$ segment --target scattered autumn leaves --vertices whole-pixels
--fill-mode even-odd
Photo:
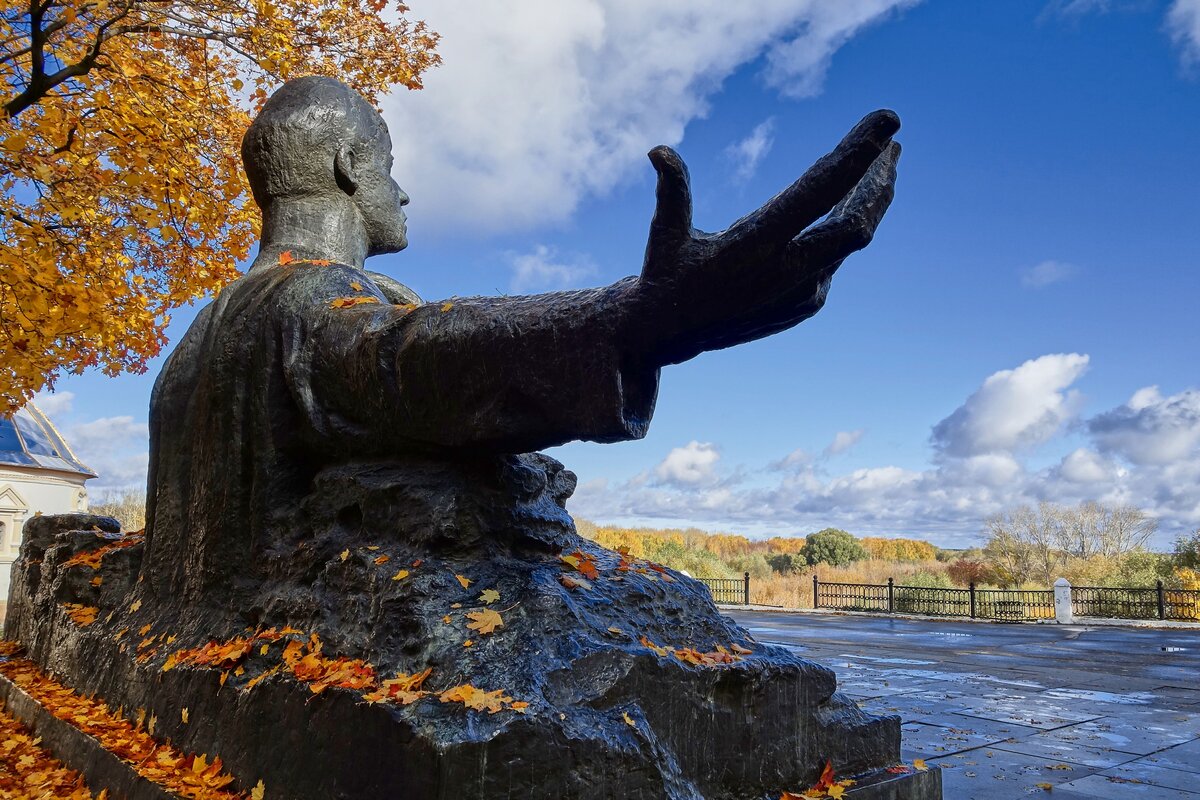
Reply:
[[[114,535],[110,538],[102,534],[99,536],[107,542],[99,547],[82,550],[63,562],[62,567],[67,568],[80,565],[89,567],[93,570],[99,569],[105,556],[114,551],[129,547],[144,542],[144,535],[141,530],[129,533]],[[92,529],[99,532],[98,528]]]
[[[135,723],[130,721],[98,700],[83,696],[43,674],[32,661],[14,656],[18,649],[10,642],[0,643],[0,672],[56,717],[98,741],[104,748],[129,765],[138,774],[178,796],[192,800],[263,800],[266,791],[261,781],[248,793],[240,793],[229,789],[235,778],[225,771],[219,757],[209,761],[205,755],[187,754],[155,739],[152,733],[157,720],[140,710]],[[35,751],[17,755],[18,764],[29,768],[22,779],[50,780],[43,773],[57,769],[50,759],[40,759]],[[15,750],[19,747],[37,746],[35,740],[22,741],[19,731],[0,745],[0,750]],[[90,798],[90,793],[82,794],[34,794],[29,797]],[[0,770],[0,788],[4,787],[5,775]],[[6,726],[0,714],[0,729]],[[10,747],[8,741],[18,742]]]
[[[837,779],[831,761],[827,760],[817,781],[813,786],[799,793],[787,791],[782,792],[779,800],[814,800],[820,798],[842,798],[849,787],[855,785],[856,781],[848,778]],[[885,772],[891,774],[909,774],[915,772],[923,772],[930,769],[923,759],[915,759],[911,766],[901,764],[886,768]]]
[[[849,779],[837,780],[831,761],[827,760],[824,766],[816,784],[799,794],[785,791],[781,795],[780,800],[804,800],[810,798],[841,798],[849,787],[855,784],[855,780]]]
[[[580,550],[559,557],[564,565],[571,570],[571,573],[560,576],[560,582],[569,589],[591,589],[591,584],[601,578],[601,569],[595,555]],[[609,578],[615,581],[625,580],[626,573],[639,575],[651,582],[662,580],[669,583],[675,581],[664,566],[646,560],[633,558],[627,548],[619,548],[616,552],[619,559]]]
[[[0,796],[12,800],[41,800],[46,797],[61,800],[92,800],[93,794],[85,785],[82,776],[66,767],[40,746],[40,737],[36,738],[16,719],[0,708]],[[97,800],[107,800],[107,790],[102,790]]]

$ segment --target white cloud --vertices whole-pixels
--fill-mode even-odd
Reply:
[[[687,445],[672,449],[666,457],[655,469],[654,474],[658,481],[665,484],[686,485],[708,485],[714,483],[716,479],[715,467],[720,458],[719,452],[712,443],[702,443],[694,440]]]
[[[735,181],[741,183],[748,181],[755,173],[761,160],[767,155],[774,143],[774,118],[768,118],[754,128],[747,137],[728,146],[725,151],[726,157],[733,163]]]
[[[836,2],[814,0],[808,3],[793,3],[792,6],[804,6],[806,12],[801,21],[799,34],[769,49],[767,54],[768,66],[765,76],[769,85],[779,88],[783,94],[793,97],[806,97],[818,94],[835,52],[865,26],[884,20],[897,10],[916,5],[916,0],[840,0]]]
[[[1055,13],[1064,17],[1078,17],[1093,13],[1106,13],[1111,10],[1113,0],[1056,0],[1046,9],[1046,13]]]
[[[509,253],[508,258],[514,271],[510,284],[514,292],[526,292],[568,288],[576,285],[579,281],[596,273],[596,266],[585,256],[579,256],[563,259],[559,258],[556,248],[537,244],[533,252],[525,254]]]
[[[143,421],[135,421],[131,415],[103,418],[70,426],[62,433],[81,461],[97,473],[98,477],[88,482],[89,492],[102,491],[106,489],[145,488],[148,462],[148,424]]]
[[[659,467],[661,480],[593,481],[569,502],[572,513],[601,521],[698,525],[747,533],[809,532],[833,525],[861,534],[907,534],[928,537],[946,546],[977,545],[987,516],[1041,499],[1070,506],[1086,500],[1138,506],[1161,522],[1156,546],[1165,547],[1174,536],[1200,526],[1200,389],[1188,389],[1166,398],[1154,387],[1138,390],[1126,404],[1095,415],[1073,430],[1089,440],[1049,466],[1032,470],[1024,459],[1027,448],[1061,431],[1063,422],[1078,413],[1066,389],[1089,364],[1084,355],[1049,355],[994,374],[955,414],[935,427],[933,463],[923,470],[884,465],[830,475],[822,468],[828,463],[800,449],[762,469],[746,471],[756,479],[736,486],[722,474],[730,470],[699,442],[673,450]]]
[[[987,453],[1009,453],[1031,449],[1045,442],[1078,413],[1081,399],[1077,393],[1064,391],[1082,375],[1088,366],[1088,356],[1076,354],[1058,354],[1043,356],[1026,362],[1015,369],[996,372],[960,407],[934,427],[932,438],[935,447],[944,455],[962,457]]]
[[[823,454],[827,458],[847,451],[860,441],[864,434],[863,429],[858,429],[853,431],[839,431],[834,437],[833,441],[824,449]]]
[[[797,448],[781,459],[772,462],[768,465],[768,469],[772,471],[789,471],[798,468],[809,467],[814,461],[813,457],[809,452],[802,448]]]
[[[57,417],[64,416],[72,411],[75,394],[69,391],[61,392],[52,392],[44,391],[34,395],[33,402],[36,407],[53,420]]]
[[[1182,58],[1186,66],[1200,63],[1200,0],[1174,0],[1167,14],[1166,25],[1172,39],[1182,50]]]
[[[1187,390],[1166,398],[1162,397],[1156,386],[1138,390],[1128,403],[1089,420],[1088,429],[1102,451],[1118,455],[1137,465],[1167,465],[1185,458],[1198,456],[1200,448],[1200,390]]]
[[[445,63],[425,76],[425,90],[392,95],[381,104],[395,143],[395,176],[412,197],[411,214],[415,236],[430,228],[486,232],[527,228],[567,220],[584,196],[602,194],[634,176],[651,174],[644,154],[654,145],[680,143],[687,123],[708,113],[708,100],[736,68],[767,54],[767,80],[786,94],[802,96],[818,92],[833,53],[863,26],[886,18],[891,10],[914,5],[914,0],[766,0],[734,4],[719,0],[518,0],[504,4],[481,0],[460,0],[450,3],[415,3],[412,12],[444,36],[439,47]]]
[[[1110,480],[1113,475],[1113,469],[1111,465],[1105,462],[1103,458],[1094,452],[1085,448],[1078,448],[1063,458],[1058,470],[1060,475],[1068,481],[1080,484],[1095,484]]]
[[[1028,288],[1039,288],[1070,279],[1079,272],[1079,268],[1073,264],[1051,260],[1047,260],[1021,270],[1021,284]]]

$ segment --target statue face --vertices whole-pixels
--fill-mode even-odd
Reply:
[[[410,199],[391,177],[392,158],[391,151],[391,141],[386,126],[380,121],[379,132],[356,166],[358,185],[351,198],[361,214],[369,240],[368,256],[402,250],[407,246],[406,216],[402,208]]]

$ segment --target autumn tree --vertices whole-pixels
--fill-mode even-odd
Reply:
[[[934,560],[937,554],[937,548],[927,541],[905,538],[864,537],[858,541],[872,558],[882,560],[912,562]]]
[[[278,82],[308,74],[336,75],[372,100],[393,85],[420,88],[422,72],[438,63],[435,33],[404,17],[408,7],[375,0],[0,0],[0,68],[5,85],[0,122],[0,413],[17,407],[61,374],[96,367],[108,374],[140,370],[164,345],[169,312],[233,280],[257,237],[257,215],[248,202],[238,147],[249,117]]]
[[[1176,567],[1183,569],[1200,570],[1200,528],[1188,535],[1179,537],[1174,544],[1173,557]]]
[[[1071,508],[1043,501],[1037,508],[1022,506],[987,520],[987,543],[984,548],[984,556],[1006,583],[1036,582],[1047,583],[1061,576],[1068,562],[1098,559],[1115,563],[1141,548],[1157,530],[1157,522],[1141,510],[1130,506],[1110,506],[1088,501]]]
[[[867,552],[853,535],[843,530],[827,528],[807,536],[804,554],[808,564],[813,565],[822,563],[834,566],[845,566],[868,557]]]

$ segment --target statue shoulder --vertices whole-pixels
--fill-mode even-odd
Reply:
[[[369,278],[374,282],[390,303],[400,305],[417,305],[423,302],[417,293],[410,288],[390,277],[381,273],[370,271],[365,271]]]

